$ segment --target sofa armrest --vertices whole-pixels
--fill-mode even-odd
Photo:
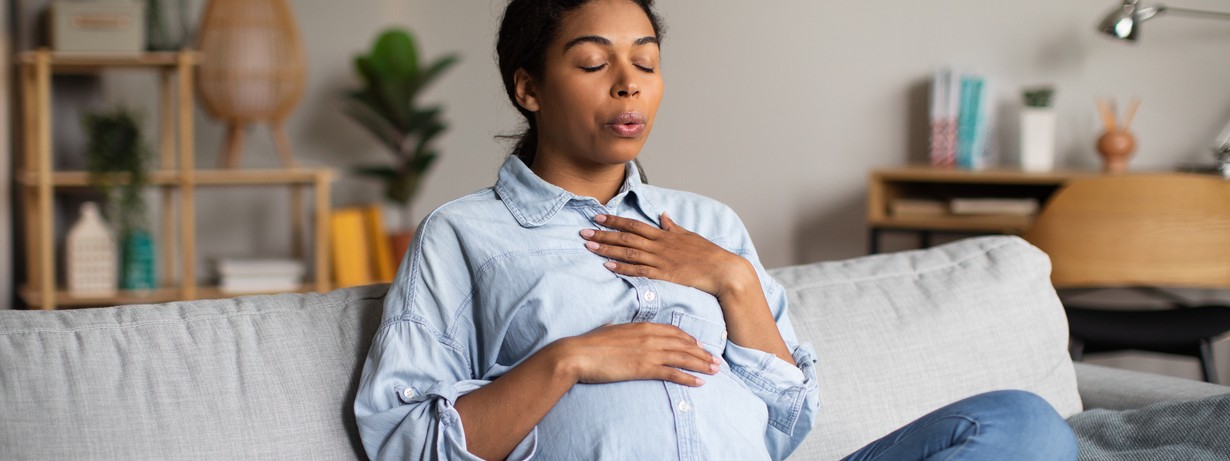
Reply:
[[[1230,387],[1187,379],[1155,374],[1108,367],[1079,362],[1075,364],[1079,392],[1085,409],[1102,408],[1114,410],[1122,410],[1138,408],[1163,401],[1192,400],[1223,394],[1230,393]]]

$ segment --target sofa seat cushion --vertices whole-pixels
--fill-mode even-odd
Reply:
[[[1039,250],[1017,237],[979,237],[928,249],[777,269],[770,272],[787,290],[792,322],[800,339],[815,345],[821,399],[819,416],[811,434],[795,455],[803,459],[837,459],[941,406],[978,393],[1000,389],[1022,389],[1042,395],[1065,418],[1082,410],[1074,369],[1067,350],[1068,332],[1062,306],[1049,280],[1049,258]]]
[[[1080,461],[1144,461],[1167,460],[1200,461],[1222,461],[1230,459],[1230,426],[1230,393],[1195,400],[1159,402],[1139,409],[1123,410],[1093,409],[1071,417],[1068,421],[1076,434],[1080,445]]]
[[[351,406],[362,362],[379,320],[385,287],[375,286],[323,294],[296,294],[70,311],[8,311],[0,313],[0,459],[168,459],[191,460],[248,459],[362,459]]]

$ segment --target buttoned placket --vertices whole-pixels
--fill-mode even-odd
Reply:
[[[701,455],[694,411],[694,405],[686,387],[678,384],[663,381],[674,419],[680,460],[699,460]],[[658,289],[651,279],[641,277],[632,277],[615,274],[630,284],[636,293],[637,309],[631,322],[649,322],[654,320],[660,310],[662,302]],[[592,220],[599,214],[614,214],[605,207],[598,206],[582,207],[582,211],[590,222],[602,230],[613,230]],[[617,208],[618,203],[612,201],[613,208]]]

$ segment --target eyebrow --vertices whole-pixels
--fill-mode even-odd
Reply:
[[[566,43],[562,50],[566,52],[573,47],[585,43],[592,43],[605,46],[611,46],[612,42],[605,37],[589,35],[575,38]],[[660,45],[658,38],[654,36],[648,36],[637,39],[633,42],[634,46],[640,46],[650,44]]]

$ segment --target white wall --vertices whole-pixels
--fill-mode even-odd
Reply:
[[[1016,134],[1014,115],[1021,86],[1049,82],[1058,86],[1060,165],[1093,169],[1099,165],[1091,147],[1097,130],[1093,100],[1096,95],[1143,98],[1135,126],[1140,145],[1132,167],[1164,169],[1183,161],[1207,161],[1210,141],[1230,115],[1230,62],[1224,59],[1230,39],[1230,22],[1166,16],[1147,23],[1143,40],[1134,46],[1097,37],[1092,28],[1113,0],[989,2],[975,0],[816,2],[772,0],[759,2],[661,2],[668,29],[663,64],[668,89],[654,133],[642,159],[654,183],[699,192],[725,201],[743,216],[767,266],[850,257],[865,253],[865,176],[871,168],[897,165],[922,158],[925,150],[927,79],[936,66],[951,65],[984,73],[997,84],[1004,151],[1010,158]],[[355,84],[350,61],[386,25],[406,25],[416,32],[428,57],[456,51],[464,58],[424,99],[444,103],[452,128],[442,139],[443,155],[415,207],[419,215],[452,198],[489,185],[507,148],[492,136],[516,130],[518,118],[503,96],[492,49],[503,1],[375,0],[364,3],[300,0],[293,3],[306,43],[310,73],[307,94],[287,127],[303,164],[337,166],[387,160],[387,154],[340,112],[339,93]],[[209,193],[201,208],[203,250],[228,253],[283,250],[285,222],[268,211],[286,201],[276,195],[233,191]],[[202,115],[198,124],[198,163],[213,166],[223,134],[218,124]],[[349,176],[337,184],[336,204],[378,200],[376,184]],[[253,131],[244,160],[249,167],[277,165],[266,131]],[[146,84],[132,78],[112,82],[113,95],[125,99],[148,94]],[[1230,10],[1230,5],[1214,0],[1188,0],[1182,6]],[[273,226],[235,227],[236,222],[268,220]]]

